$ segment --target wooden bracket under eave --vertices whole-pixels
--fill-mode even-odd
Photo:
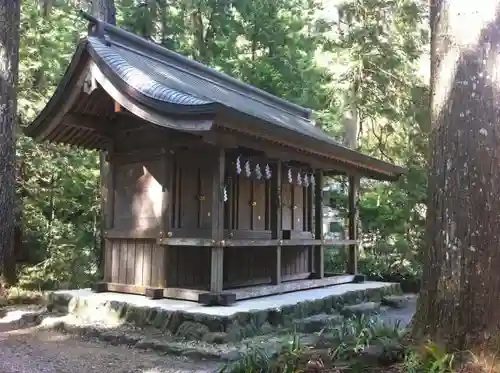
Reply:
[[[115,113],[119,113],[122,112],[122,108],[120,104],[116,101],[114,101],[114,111]]]

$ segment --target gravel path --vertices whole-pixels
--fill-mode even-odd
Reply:
[[[124,373],[205,373],[217,371],[217,366],[212,362],[193,362],[183,358],[159,355],[154,353],[117,346],[111,346],[104,343],[85,341],[79,338],[56,332],[32,328],[0,333],[0,373]]]

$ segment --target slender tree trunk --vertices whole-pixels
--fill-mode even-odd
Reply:
[[[101,187],[101,203],[100,246],[97,257],[99,262],[98,265],[101,270],[103,270],[105,246],[105,224],[106,220],[107,188],[105,187],[107,175],[109,171],[109,166],[106,160],[106,151],[100,151],[99,155],[100,175],[101,179],[100,183]],[[92,0],[92,12],[93,16],[102,21],[115,25],[116,23],[116,9],[114,0]]]
[[[430,149],[427,227],[422,290],[413,326],[415,336],[429,338],[443,345],[450,350],[483,349],[495,342],[498,348],[500,325],[498,314],[500,307],[500,77],[498,57],[500,53],[500,0],[465,2],[450,0],[431,1],[431,30],[432,34],[431,77],[432,100],[431,107],[431,122],[432,128]]]
[[[15,220],[15,178],[16,174],[15,155],[15,136],[17,103],[16,88],[18,75],[19,53],[20,0],[0,0],[0,253],[2,261],[3,273],[8,283],[11,279],[12,271],[15,275],[15,258],[13,254],[13,248]]]

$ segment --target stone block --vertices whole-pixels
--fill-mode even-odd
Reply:
[[[363,303],[346,306],[342,309],[342,314],[345,316],[351,316],[368,315],[376,313],[380,310],[380,303],[374,302],[365,302]]]
[[[203,324],[191,321],[184,321],[179,327],[176,332],[176,336],[183,338],[187,340],[202,340],[204,335],[210,332],[209,327]]]
[[[314,333],[319,332],[324,329],[338,324],[342,322],[343,318],[341,315],[335,314],[327,314],[323,313],[312,316],[299,320],[295,320],[294,323],[295,327],[298,332],[307,333]]]
[[[408,296],[402,295],[386,295],[388,296],[383,296],[381,300],[382,305],[398,309],[405,308],[409,303],[410,298]]]

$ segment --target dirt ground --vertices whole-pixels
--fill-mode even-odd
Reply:
[[[96,341],[85,341],[78,337],[35,328],[28,328],[19,330],[0,332],[0,373],[124,373],[210,373],[218,371],[217,366],[214,362],[194,362],[184,358],[160,355],[155,353],[118,346],[114,346]]]

